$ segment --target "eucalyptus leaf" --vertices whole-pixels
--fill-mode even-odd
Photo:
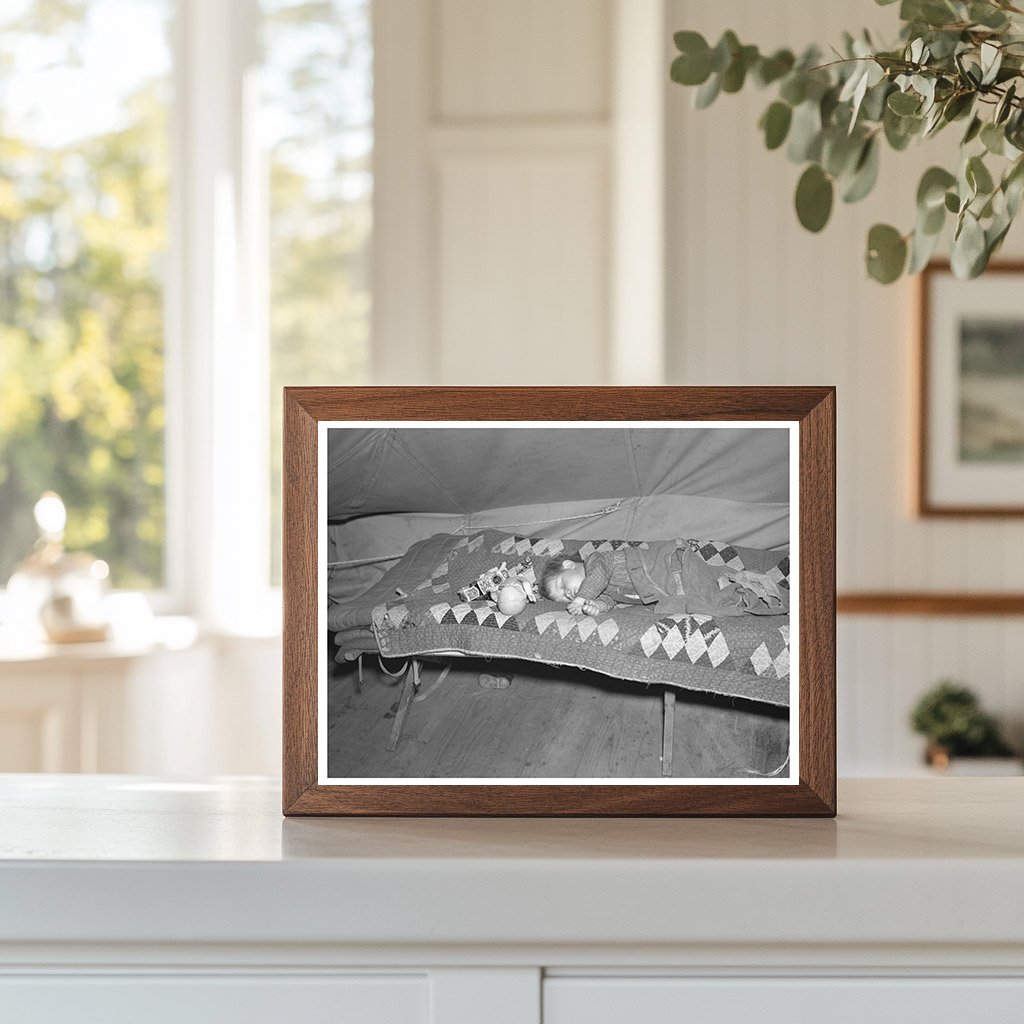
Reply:
[[[922,137],[927,137],[940,129],[944,122],[944,111],[942,106],[935,105],[926,119],[925,127],[922,133]]]
[[[845,185],[842,192],[842,200],[847,203],[856,203],[868,195],[874,187],[877,181],[880,163],[879,154],[880,148],[877,137],[872,137],[864,144],[859,160],[850,179]]]
[[[919,210],[917,228],[922,233],[930,236],[940,234],[945,224],[947,209],[944,202],[937,206],[924,210]]]
[[[1024,195],[1024,157],[1018,159],[1004,174],[1001,186],[1007,202],[1007,211],[1011,219],[1015,218],[1021,206],[1021,200]]]
[[[795,64],[795,58],[792,52],[782,48],[770,56],[762,57],[753,70],[753,78],[760,86],[765,87],[786,76],[792,69]]]
[[[991,175],[980,156],[973,156],[968,161],[966,171],[967,179],[974,189],[976,194],[986,195],[992,192],[994,188],[994,183]]]
[[[723,33],[711,54],[711,70],[720,74],[726,70],[732,63],[735,55],[740,51],[741,45],[737,36],[732,30],[728,30]]]
[[[1022,197],[1024,197],[1024,177],[1019,177],[1004,186],[1004,192],[1007,202],[1007,213],[1010,219],[1011,223],[1018,213],[1020,209]]]
[[[920,130],[923,124],[923,118],[917,117],[900,117],[887,109],[883,116],[883,127],[886,140],[894,150],[901,151],[906,148],[910,141]]]
[[[926,212],[931,209],[944,204],[947,190],[957,182],[956,177],[944,168],[934,166],[927,169],[920,180],[916,196],[917,203],[919,210]]]
[[[705,52],[710,52],[709,46],[705,38],[701,33],[690,30],[682,30],[673,33],[673,42],[679,52],[685,54],[702,51]]]
[[[699,71],[687,56],[678,56],[672,62],[670,68],[670,77],[672,81],[685,85],[696,85],[705,82],[710,72],[710,62],[705,62],[703,73]]]
[[[997,124],[1006,121],[1013,109],[1012,105],[1016,95],[1016,83],[1011,83],[1004,92],[997,105],[994,115],[994,120]]]
[[[981,44],[979,53],[982,72],[981,86],[986,86],[994,83],[1002,63],[1002,52],[1001,48],[988,41]]]
[[[1013,219],[1005,212],[995,218],[990,226],[985,229],[985,261],[983,266],[977,268],[977,273],[981,273],[992,255],[1001,247]]]
[[[830,217],[833,203],[834,193],[833,183],[818,164],[810,164],[803,173],[798,182],[795,197],[795,206],[799,221],[808,231],[817,232],[824,228]]]
[[[822,127],[818,103],[806,101],[794,110],[788,138],[787,155],[791,161],[796,163],[819,159],[821,154],[822,144]]]
[[[885,111],[887,98],[893,90],[893,83],[883,78],[868,88],[862,103],[859,118],[862,123],[866,121],[876,122],[881,120]]]
[[[834,120],[838,120],[840,115],[837,111],[839,100],[840,89],[833,87],[823,96],[819,102],[819,109],[821,121],[823,125],[827,124]]]
[[[919,21],[927,25],[941,25],[956,19],[957,12],[941,0],[903,0],[900,15],[906,21]]]
[[[959,54],[955,61],[960,72],[962,80],[966,82],[968,87],[976,91],[980,91],[982,87],[981,83],[982,73],[980,63],[972,57],[965,57]]]
[[[973,93],[961,93],[950,96],[943,106],[943,117],[947,123],[961,118],[970,113],[974,105],[976,97]]]
[[[985,234],[979,222],[969,211],[965,211],[953,243],[951,255],[951,267],[957,277],[964,280],[976,276],[979,271],[975,269],[980,263],[982,270],[986,252]]]
[[[932,59],[945,60],[953,55],[961,44],[961,37],[959,32],[954,30],[934,31],[930,37],[929,43]]]
[[[723,92],[730,93],[738,92],[743,87],[747,73],[758,59],[759,55],[756,47],[743,46],[734,55],[732,62],[721,74],[721,87]]]
[[[697,89],[694,99],[694,104],[697,109],[705,109],[711,105],[719,94],[721,89],[720,82],[720,76],[714,72],[705,83]]]
[[[764,133],[766,149],[773,150],[779,148],[785,140],[791,124],[793,111],[789,105],[779,101],[774,101],[766,110],[762,116],[760,124]]]
[[[927,112],[931,109],[935,101],[935,94],[936,84],[935,79],[919,74],[917,74],[911,77],[911,84],[914,90],[922,97],[923,101],[922,111]]]
[[[911,240],[907,272],[911,274],[917,273],[923,269],[932,258],[941,236],[941,231],[930,233],[923,231],[920,227],[914,230]]]
[[[980,209],[974,211],[979,220],[983,221],[995,215],[995,203],[994,205],[995,194],[989,196]]]
[[[970,122],[961,142],[961,146],[966,146],[978,136],[983,126],[982,120],[975,115]]]
[[[806,99],[820,102],[832,87],[832,82],[826,70],[819,68],[812,68],[804,73],[806,95]]]
[[[787,76],[782,82],[779,94],[781,99],[794,107],[804,102],[807,96],[807,75],[801,71],[796,71]]]
[[[1006,141],[1004,129],[1000,125],[990,122],[981,127],[980,138],[987,151],[994,155],[1003,155],[1005,145]]]
[[[920,109],[920,99],[916,96],[912,94],[903,92],[895,91],[888,96],[888,107],[894,114],[902,116],[915,114]]]
[[[865,62],[859,66],[847,81],[839,97],[840,102],[850,102],[852,106],[848,131],[852,133],[856,123],[860,107],[871,84],[869,73],[869,66],[879,67],[872,62]]]
[[[844,84],[839,97],[840,102],[853,102],[858,90],[863,86],[865,92],[867,87],[866,76],[866,65],[862,60],[855,64],[851,73]]]
[[[844,133],[837,126],[823,132],[822,141],[821,164],[827,174],[837,179],[853,171],[860,157],[865,144],[863,133],[856,138]]]
[[[869,230],[867,242],[866,264],[869,275],[881,284],[888,284],[898,279],[903,272],[907,259],[907,246],[906,241],[897,229],[887,224],[876,224]]]
[[[970,4],[968,15],[971,21],[990,29],[999,30],[1006,27],[1008,20],[1005,14],[987,2],[975,2]]]

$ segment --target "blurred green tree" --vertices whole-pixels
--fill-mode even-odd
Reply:
[[[0,23],[0,519],[0,583],[5,580],[36,537],[30,509],[44,489],[58,490],[69,508],[67,546],[90,550],[109,562],[116,587],[158,587],[164,579],[164,384],[161,258],[167,247],[168,82],[159,74],[140,82],[126,98],[116,126],[68,139],[45,140],[45,131],[25,132],[25,102],[20,100],[45,53],[45,70],[80,67],[82,39],[88,34],[89,3],[34,0]],[[56,94],[43,102],[61,103]]]

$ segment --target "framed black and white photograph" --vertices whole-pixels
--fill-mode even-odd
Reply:
[[[1024,516],[1024,308],[1020,299],[1024,278],[1024,264],[991,264],[983,278],[966,281],[957,280],[947,264],[935,263],[922,272],[920,285],[919,356],[918,513],[924,516]]]
[[[286,407],[304,417],[308,447],[286,428],[286,597],[285,812],[374,814],[831,813],[834,776],[834,585],[831,390],[822,389],[288,389]],[[807,473],[824,476],[827,486],[808,487]]]

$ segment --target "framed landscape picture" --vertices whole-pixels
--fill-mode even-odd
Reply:
[[[945,263],[937,263],[925,268],[920,283],[917,479],[917,512],[923,516],[1024,516],[1024,264],[991,264],[981,278],[960,282]]]
[[[291,388],[285,392],[284,599],[284,809],[286,814],[413,815],[534,815],[835,814],[834,390],[827,388]]]

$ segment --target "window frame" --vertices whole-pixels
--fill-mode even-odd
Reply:
[[[208,631],[236,635],[271,635],[281,631],[280,590],[270,583],[269,437],[266,200],[266,161],[259,144],[260,7],[257,0],[177,0],[175,8],[169,263],[165,307],[167,423],[167,492],[166,591],[150,595],[154,610],[190,614]]]

